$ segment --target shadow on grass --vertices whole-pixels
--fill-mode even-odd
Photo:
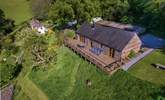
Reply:
[[[163,46],[164,47],[160,50],[164,55],[165,53],[165,46]]]
[[[165,87],[162,87],[160,91],[152,94],[151,95],[153,99],[154,100],[165,100]]]
[[[14,77],[17,77],[21,71],[23,67],[22,64],[18,64],[17,66],[16,64],[15,74],[14,72]]]

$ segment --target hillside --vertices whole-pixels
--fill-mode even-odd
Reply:
[[[110,77],[103,72],[99,70],[96,66],[90,64],[86,61],[85,61],[77,55],[75,54],[67,48],[66,47],[62,47],[58,50],[57,63],[57,64],[52,67],[49,71],[32,71],[29,76],[32,81],[39,86],[39,88],[43,90],[50,100],[54,100],[55,97],[58,100],[65,100],[63,99],[72,100],[78,100],[76,99],[83,100],[122,100],[152,100],[153,98],[157,98],[157,93],[159,93],[163,92],[160,87],[146,81],[143,81],[132,76],[126,72],[120,70],[116,73]],[[86,82],[88,80],[90,80],[92,86],[88,86]]]
[[[15,24],[17,25],[24,21],[25,21],[33,16],[32,15],[32,14],[30,9],[28,0],[11,0],[13,1],[9,0],[0,0],[0,10],[1,8],[4,12],[7,18],[9,18],[15,20]]]
[[[165,21],[165,11],[164,13],[165,4],[164,0],[70,0],[0,0],[0,12],[4,12],[6,14],[0,13],[0,72],[2,75],[0,78],[0,89],[10,84],[13,84],[14,88],[13,100],[164,100],[165,96],[165,74],[164,70],[153,67],[153,63],[159,63],[165,65],[165,52],[164,48],[156,50],[137,63],[127,71],[120,69],[111,75],[108,75],[97,67],[97,66],[88,61],[78,54],[74,52],[69,48],[65,46],[64,40],[67,36],[71,38],[77,38],[75,32],[84,21],[91,21],[92,18],[101,16],[103,20],[108,20],[140,26],[146,28],[146,34],[153,34],[161,37],[165,37]],[[117,54],[113,46],[109,46],[107,56]],[[32,28],[29,20],[33,15],[35,20],[39,20],[34,23],[34,25],[37,29]],[[95,39],[90,42],[91,48],[86,48],[90,50],[97,48],[93,44],[97,43]],[[74,20],[77,23],[68,29],[67,23]],[[99,62],[107,58],[102,57],[98,58],[94,56],[91,56],[91,60],[97,58]],[[76,47],[84,48],[86,45],[78,42],[75,46]],[[47,29],[45,34],[41,34],[39,30],[44,29],[43,25]],[[99,46],[99,51],[103,51],[104,45]],[[112,39],[121,42],[122,39]],[[67,26],[67,30],[73,29],[70,31],[65,31]],[[95,32],[95,27],[91,29]],[[90,32],[82,32],[85,33],[90,34]],[[99,34],[102,33],[100,28]],[[116,44],[120,46],[120,42]],[[13,20],[15,21],[15,26],[13,21]],[[111,32],[115,34],[115,31]],[[110,67],[109,63],[107,67]],[[113,69],[114,67],[109,68]],[[85,41],[87,40],[81,39]]]

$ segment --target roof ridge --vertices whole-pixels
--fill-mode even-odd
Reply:
[[[101,25],[100,26],[113,28],[119,30],[131,33],[135,34],[137,33],[129,31],[119,28],[115,27],[102,24],[98,23],[94,23],[97,25]]]
[[[96,24],[95,27],[95,29],[93,30],[90,23],[83,23],[79,29],[78,29],[76,33],[84,36],[94,41],[98,42],[107,46],[111,48],[113,48],[119,51],[122,51],[125,46],[127,45],[128,41],[132,39],[132,37],[134,37],[136,33],[135,32],[131,32],[116,28],[112,27],[107,27],[100,25]],[[94,34],[90,34],[88,33],[93,33],[94,31]]]

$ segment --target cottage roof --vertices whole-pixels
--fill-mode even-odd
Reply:
[[[134,35],[135,37],[136,33],[127,31],[117,28],[109,26],[107,26],[95,23],[94,26],[86,22],[84,23],[83,23],[79,29],[78,29],[76,33],[84,36],[90,39],[100,43],[107,46],[111,48],[113,48],[118,51],[122,51],[124,48],[133,37]]]
[[[30,24],[31,24],[31,26],[35,28],[39,28],[43,26],[42,23],[41,23],[37,20],[35,20],[33,19]]]

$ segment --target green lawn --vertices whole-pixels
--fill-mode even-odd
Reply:
[[[21,71],[21,72],[17,78],[16,79],[14,83],[16,83],[15,86],[14,94],[13,99],[14,100],[49,100],[46,94],[39,88],[38,87],[33,81],[32,83],[32,79],[31,81],[28,76],[31,71],[31,67],[30,67],[32,62],[31,61],[30,59],[32,59],[30,53],[29,54],[28,50],[25,50],[26,62],[23,63],[23,66],[25,66]]]
[[[143,81],[132,76],[128,73],[120,70],[112,76],[110,78],[109,76],[105,74],[94,66],[89,64],[87,61],[85,61],[71,51],[67,48],[63,47],[58,50],[57,64],[53,67],[46,71],[33,71],[29,74],[29,78],[48,96],[50,100],[81,100],[151,100],[154,98],[156,94],[161,92],[160,87],[146,81]],[[86,86],[86,80],[90,80],[92,85],[90,87]]]
[[[7,18],[9,18],[14,19],[16,23],[15,24],[17,25],[24,21],[25,21],[30,18],[32,17],[31,11],[29,6],[29,2],[26,0],[0,0],[0,10],[1,8],[4,12]]]
[[[165,87],[165,70],[157,69],[152,66],[153,63],[159,63],[165,65],[165,51],[161,50],[158,50],[152,53],[152,54],[148,56],[138,63],[132,67],[129,71],[129,73],[130,73],[135,76],[143,80],[147,80],[147,81],[155,83],[159,85],[164,85]]]
[[[14,100],[25,100],[23,99],[21,98],[23,97],[28,100],[28,99],[35,100],[48,100],[48,97],[44,94],[42,90],[39,90],[41,89],[37,87],[36,84],[34,84],[31,80],[30,81],[28,77],[24,77],[21,79],[19,79],[17,86],[20,86],[22,90],[18,92],[22,92],[17,94],[19,95],[15,96]],[[25,93],[23,95],[20,93]]]

